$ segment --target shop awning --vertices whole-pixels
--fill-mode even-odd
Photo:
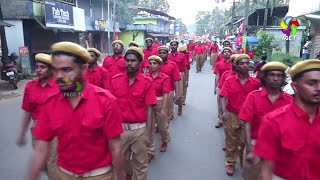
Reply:
[[[167,34],[161,34],[151,33],[147,33],[151,36],[156,37],[168,37],[171,35]]]
[[[0,26],[10,27],[15,25],[2,21],[0,21]]]

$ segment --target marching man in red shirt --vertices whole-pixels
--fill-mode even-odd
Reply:
[[[245,54],[240,54],[234,61],[237,71],[237,75],[231,77],[226,80],[224,85],[220,93],[221,99],[222,112],[223,112],[222,116],[224,121],[225,131],[226,136],[225,139],[226,148],[225,152],[226,168],[226,174],[230,176],[234,174],[234,167],[237,159],[243,150],[244,147],[243,124],[239,122],[238,115],[240,109],[246,98],[249,93],[255,90],[258,90],[260,86],[260,82],[256,78],[252,78],[249,74],[249,56]],[[241,157],[240,159],[240,165],[241,163]]]
[[[143,63],[141,67],[141,72],[145,74],[147,73],[149,65],[149,61],[148,58],[153,55],[157,55],[157,49],[154,49],[153,46],[153,39],[151,38],[146,38],[145,40],[146,48],[143,49],[144,57]]]
[[[37,141],[33,134],[33,129],[36,124],[36,121],[39,119],[41,111],[40,110],[41,104],[47,100],[50,96],[58,91],[58,88],[53,77],[52,64],[51,55],[40,53],[35,56],[36,63],[35,67],[35,71],[38,77],[38,78],[28,82],[25,88],[23,100],[22,105],[23,113],[23,117],[21,126],[21,130],[19,134],[17,141],[17,145],[22,146],[26,144],[26,134],[30,123],[32,118],[33,124],[31,129],[32,137],[32,145],[34,149]],[[55,148],[56,148],[56,140],[51,142],[52,147],[50,150],[50,155],[47,161],[47,170],[49,179],[54,179],[55,175],[54,170],[57,156]]]
[[[197,41],[197,43],[195,47],[194,48],[195,58],[194,58],[196,62],[196,73],[201,72],[203,65],[204,61],[204,57],[205,49],[203,45],[202,47],[201,43],[200,45],[201,41]]]
[[[187,45],[187,49],[190,53],[191,52],[193,58],[195,56],[194,52],[195,44],[193,39],[189,39],[189,43]]]
[[[215,39],[209,48],[210,48],[211,57],[210,55],[210,61],[211,59],[210,64],[212,65],[212,69],[214,69],[216,62],[216,60],[218,55],[219,49],[219,45],[218,47],[217,42]]]
[[[231,42],[228,40],[224,40],[222,43],[222,49],[226,47],[227,47],[231,48],[232,46],[231,47]],[[216,64],[222,60],[223,60],[223,50],[222,53],[218,54],[216,61]],[[234,54],[233,52],[232,54]]]
[[[265,116],[259,129],[258,138],[253,152],[262,159],[260,178],[262,180],[271,180],[276,178],[290,180],[318,180],[320,176],[320,126],[320,60],[305,60],[298,63],[291,67],[289,73],[292,81],[291,85],[295,93],[294,101],[288,105],[277,109]]]
[[[85,82],[84,74],[91,57],[87,50],[77,44],[69,42],[59,42],[51,46],[53,52],[52,57],[52,65],[54,69],[54,76],[59,87],[60,91],[51,96],[45,103],[41,105],[41,113],[33,132],[33,134],[38,140],[32,156],[28,180],[34,180],[38,178],[40,168],[47,156],[50,141],[56,136],[58,140],[58,154],[57,167],[55,173],[57,179],[90,179],[94,180],[101,179],[112,180],[114,171],[117,178],[123,180],[125,179],[122,160],[120,136],[123,131],[121,113],[119,106],[115,97],[108,91]]]
[[[109,89],[110,85],[110,82],[111,78],[108,72],[105,68],[99,66],[97,63],[101,55],[100,51],[94,48],[90,48],[86,50],[90,53],[91,59],[91,60],[89,64],[88,69],[85,75],[87,82],[92,84],[93,85],[106,89]]]
[[[171,90],[170,83],[170,77],[160,71],[160,69],[163,63],[161,58],[158,56],[150,56],[149,59],[149,72],[148,76],[153,79],[153,84],[155,88],[157,99],[157,105],[153,107],[153,119],[154,117],[152,128],[152,144],[149,148],[148,161],[150,162],[154,157],[155,148],[156,146],[154,136],[156,130],[155,125],[156,123],[159,130],[160,135],[162,140],[162,144],[160,148],[160,152],[166,152],[169,140],[168,125],[168,118],[167,114],[168,108],[167,109],[168,101],[168,97]]]
[[[215,126],[216,128],[220,128],[223,124],[222,118],[222,114],[221,103],[219,94],[221,89],[217,88],[220,80],[220,78],[223,74],[223,73],[232,69],[232,65],[231,60],[232,49],[228,47],[225,47],[222,53],[223,53],[223,57],[224,59],[220,62],[217,63],[214,69],[214,74],[216,74],[215,80],[214,93],[214,94],[218,94],[217,98],[218,110],[218,117],[217,122]]]
[[[189,72],[191,68],[190,66],[190,62],[193,63],[192,57],[192,53],[188,51],[187,50],[187,46],[185,45],[183,45],[179,47],[179,52],[184,54],[187,60],[187,70],[186,79],[185,83],[183,87],[182,102],[183,105],[185,105],[186,98],[188,85],[189,79]]]
[[[181,79],[181,75],[179,71],[179,69],[176,63],[168,60],[169,50],[166,46],[160,46],[158,49],[158,53],[163,62],[163,64],[160,71],[169,76],[170,80],[170,88],[171,92],[169,93],[168,102],[168,124],[173,118],[174,104],[173,100],[174,98],[176,102],[177,101],[181,98],[182,95],[179,93],[181,92],[179,84],[180,84]],[[174,90],[175,92],[175,97],[174,94]]]
[[[231,58],[232,68],[233,69],[224,72],[220,78],[219,77],[218,88],[221,90],[226,80],[227,79],[232,76],[236,75],[236,67],[233,63],[234,61],[238,56],[238,54],[233,54],[232,56],[231,54],[230,60]]]
[[[125,56],[126,72],[113,77],[111,81],[111,87],[110,91],[117,97],[121,110],[123,119],[123,126],[125,131],[121,136],[122,146],[122,150],[126,159],[126,171],[128,176],[132,175],[133,180],[147,180],[148,154],[148,147],[152,142],[152,124],[153,126],[152,110],[153,106],[157,105],[157,101],[154,87],[152,84],[152,78],[146,76],[139,71],[144,59],[143,54],[140,48],[131,47],[126,50]],[[133,171],[131,171],[130,165],[132,161]],[[132,160],[129,160],[132,153]]]
[[[268,113],[292,102],[293,98],[288,94],[282,91],[281,88],[284,86],[287,66],[280,62],[269,62],[262,67],[262,75],[261,79],[262,89],[251,92],[247,97],[242,107],[238,116],[239,119],[245,122],[244,124],[245,128],[245,140],[246,144],[245,151],[243,166],[243,172],[242,174],[243,180],[255,180],[259,179],[259,175],[260,171],[261,163],[260,159],[252,152],[252,150],[258,137],[258,133],[263,116]]]
[[[188,64],[187,60],[184,54],[180,53],[178,50],[179,41],[175,40],[170,41],[170,45],[171,51],[168,56],[168,60],[176,63],[179,69],[181,76],[181,80],[179,84],[179,90],[180,90],[179,94],[181,98],[174,102],[178,105],[178,115],[182,115],[182,99],[181,95],[183,95],[183,88],[186,84],[188,72],[187,66]]]
[[[120,40],[114,40],[111,45],[113,49],[113,55],[107,56],[104,60],[102,67],[106,69],[110,75],[111,79],[114,75],[121,73],[124,73],[125,71],[125,67],[124,56],[122,55],[123,51],[124,43]]]

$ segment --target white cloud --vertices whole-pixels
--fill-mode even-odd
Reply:
[[[225,9],[231,6],[230,2],[226,2],[221,4],[217,4],[214,0],[166,0],[169,2],[170,6],[170,10],[169,14],[177,18],[181,18],[184,23],[188,25],[196,23],[195,22],[195,17],[199,11],[209,11],[213,9],[217,6],[222,9]],[[233,1],[231,0],[226,0],[229,1]]]

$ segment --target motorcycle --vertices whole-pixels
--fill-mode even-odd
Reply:
[[[18,89],[17,82],[21,79],[22,75],[18,70],[16,60],[10,56],[10,60],[9,62],[5,62],[3,63],[3,67],[1,75],[1,79],[9,82],[9,83],[13,88],[14,89]]]

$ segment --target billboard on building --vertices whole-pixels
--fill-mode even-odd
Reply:
[[[75,7],[73,7],[73,11],[74,25],[74,30],[81,31],[86,31],[85,20],[85,16],[84,9],[79,8]]]
[[[74,29],[74,23],[73,10],[73,6],[72,6],[58,2],[55,2],[46,0],[45,3],[45,11],[46,27],[50,28],[69,29]]]

